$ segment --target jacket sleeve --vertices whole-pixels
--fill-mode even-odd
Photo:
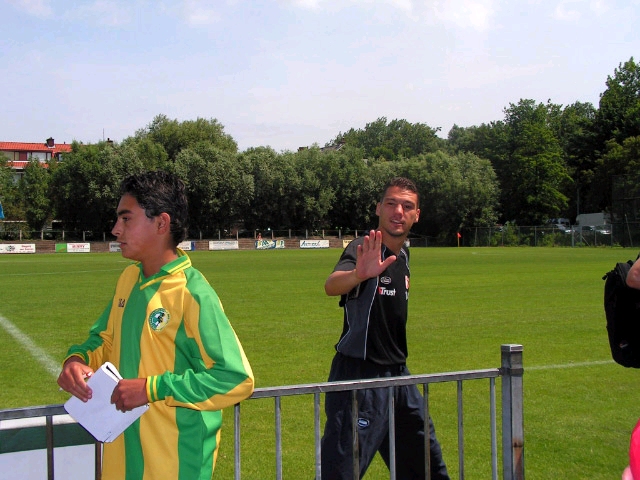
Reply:
[[[169,406],[184,407],[200,410],[219,410],[235,404],[249,397],[254,391],[254,376],[241,344],[224,311],[220,301],[211,287],[207,284],[187,293],[184,300],[184,335],[177,346],[182,352],[189,351],[189,364],[182,368],[179,364],[175,371],[167,371],[160,375],[147,377],[147,396],[151,402],[162,400]]]
[[[90,329],[89,337],[84,343],[80,344],[72,345],[69,349],[63,363],[71,356],[79,356],[94,370],[98,369],[109,357],[113,341],[113,325],[109,320],[112,304],[110,303]]]

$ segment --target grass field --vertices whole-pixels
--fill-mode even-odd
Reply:
[[[640,415],[638,371],[614,365],[609,354],[602,301],[603,275],[617,262],[636,257],[636,251],[607,248],[413,248],[409,320],[409,368],[417,374],[499,367],[501,344],[515,343],[524,345],[525,470],[527,480],[570,479],[618,479],[626,463],[629,435]],[[325,381],[343,318],[336,299],[324,296],[323,283],[339,256],[339,250],[282,250],[272,251],[190,252],[194,265],[204,273],[218,293],[251,361],[258,387]],[[0,255],[0,383],[0,409],[63,403],[68,395],[58,392],[54,372],[70,344],[85,340],[89,327],[110,299],[117,275],[128,262],[116,254],[53,254],[45,255]],[[242,478],[259,479],[275,477],[273,401],[251,400],[242,404]],[[282,400],[284,478],[313,478],[313,399],[299,397]],[[488,380],[465,383],[465,479],[490,479]],[[430,403],[436,428],[452,478],[458,478],[456,384],[438,384],[430,386]],[[231,409],[227,413],[216,478],[233,479],[233,419]],[[365,478],[389,478],[383,463],[377,458]],[[17,329],[8,334],[9,323]]]

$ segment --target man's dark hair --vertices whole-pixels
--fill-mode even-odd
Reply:
[[[420,199],[420,195],[417,188],[416,184],[411,180],[407,178],[403,177],[394,177],[386,183],[381,193],[380,197],[380,201],[382,201],[387,192],[388,189],[392,187],[397,187],[406,190],[410,191],[416,194],[418,198],[416,208],[419,208]]]
[[[175,247],[187,237],[188,205],[184,183],[176,176],[167,172],[158,170],[129,176],[122,181],[120,188],[120,195],[129,194],[136,199],[148,218],[153,218],[163,213],[167,213],[170,217],[170,230]]]

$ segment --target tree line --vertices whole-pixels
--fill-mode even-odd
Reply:
[[[241,226],[248,230],[363,229],[375,226],[374,209],[381,187],[391,176],[401,175],[414,179],[421,193],[421,221],[414,226],[414,233],[452,242],[456,232],[469,227],[486,227],[508,222],[519,225],[539,225],[559,216],[574,219],[577,213],[611,211],[612,177],[637,172],[640,159],[640,70],[632,57],[608,76],[598,106],[578,101],[568,106],[523,99],[504,108],[504,119],[470,127],[453,126],[445,139],[438,136],[439,130],[425,124],[381,117],[362,128],[341,132],[326,145],[281,152],[262,146],[239,152],[237,144],[216,119],[199,119],[180,122],[158,114],[151,123],[120,143],[104,142],[86,145],[74,142],[71,153],[45,167],[36,159],[30,160],[19,183],[14,183],[10,165],[0,157],[0,197],[7,220],[25,220],[33,231],[38,231],[55,217],[68,229],[109,232],[114,221],[120,180],[129,174],[152,169],[173,171],[186,182],[190,205],[190,236],[210,237]]]

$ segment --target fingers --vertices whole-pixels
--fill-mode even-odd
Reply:
[[[63,370],[59,376],[57,383],[62,389],[75,396],[84,402],[88,401],[92,396],[92,389],[86,384],[86,380],[93,374],[93,370],[85,364],[78,362],[70,362],[64,366]]]

